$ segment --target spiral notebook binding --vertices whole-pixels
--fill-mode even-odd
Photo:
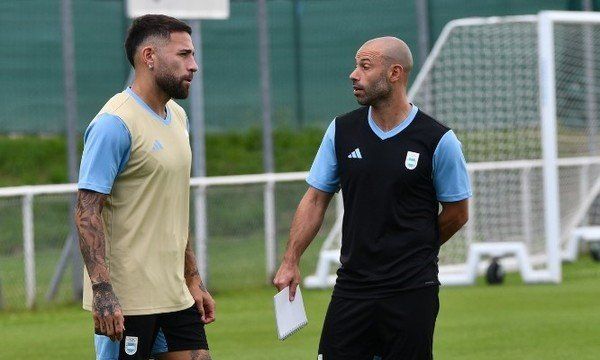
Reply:
[[[285,339],[299,331],[301,329],[308,324],[308,321],[304,321],[297,326],[286,333],[284,333],[280,340],[285,340]]]

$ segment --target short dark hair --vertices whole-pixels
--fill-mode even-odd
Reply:
[[[191,35],[192,31],[191,27],[182,21],[175,18],[164,15],[149,14],[134,19],[128,31],[125,43],[125,49],[127,58],[133,67],[134,65],[134,56],[137,49],[148,37],[156,36],[169,40],[171,32],[186,32]]]

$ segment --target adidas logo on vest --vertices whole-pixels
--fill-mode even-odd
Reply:
[[[362,159],[362,156],[359,148],[356,148],[355,150],[351,152],[348,156],[348,158],[353,158]]]

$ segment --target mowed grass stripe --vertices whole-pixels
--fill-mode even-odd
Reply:
[[[600,352],[598,337],[600,330],[600,265],[586,258],[564,266],[564,282],[560,285],[523,285],[517,275],[509,275],[505,285],[489,287],[480,283],[474,287],[444,288],[440,291],[441,309],[435,336],[435,354],[437,359],[584,359],[597,359]],[[275,334],[272,304],[273,289],[266,288],[220,291],[216,295],[218,313],[216,322],[208,327],[208,335],[214,359],[315,359],[321,327],[331,291],[303,291],[310,324],[297,334],[283,342],[278,341]],[[74,305],[31,312],[21,311],[0,314],[0,359],[92,359],[92,328],[90,314]]]

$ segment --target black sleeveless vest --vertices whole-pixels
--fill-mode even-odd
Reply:
[[[344,213],[342,234],[341,265],[334,290],[334,296],[353,298],[378,298],[392,295],[399,291],[428,286],[439,285],[437,259],[440,246],[438,222],[439,205],[432,177],[434,152],[442,136],[450,129],[419,110],[410,125],[393,137],[383,140],[374,133],[368,122],[368,107],[363,107],[336,118],[335,129],[335,147],[344,205]]]

